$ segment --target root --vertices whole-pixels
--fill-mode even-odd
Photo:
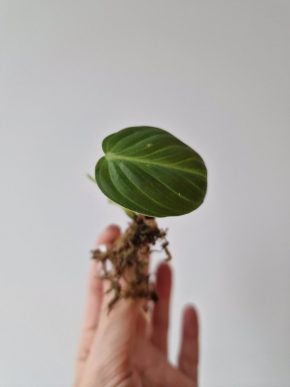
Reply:
[[[168,247],[168,242],[166,238],[166,231],[159,229],[154,218],[142,216],[136,216],[129,224],[128,228],[125,231],[115,242],[111,248],[104,252],[99,249],[92,250],[92,259],[101,262],[102,266],[101,278],[110,281],[110,287],[108,292],[113,292],[113,297],[109,305],[109,310],[111,310],[115,303],[122,298],[140,298],[150,300],[156,302],[158,298],[152,282],[150,282],[149,265],[149,254],[153,251],[151,247],[159,243],[166,255],[165,259],[170,261],[171,257]]]

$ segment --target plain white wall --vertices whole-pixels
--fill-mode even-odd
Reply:
[[[195,1],[125,0],[119,1],[73,0],[0,0],[0,135],[0,176],[1,180],[0,221],[0,385],[4,387],[67,387],[71,385],[72,363],[78,335],[90,249],[96,236],[107,223],[116,222],[125,227],[127,220],[117,207],[109,205],[99,190],[85,178],[85,173],[93,171],[95,162],[101,154],[100,141],[108,133],[130,125],[151,124],[170,130],[201,153],[209,168],[209,189],[206,203],[195,213],[179,218],[164,219],[159,224],[169,227],[175,277],[175,291],[172,308],[171,356],[174,360],[179,338],[180,311],[185,302],[194,302],[200,311],[201,327],[201,387],[285,387],[290,385],[290,213],[289,209],[290,123],[290,3],[286,1]]]

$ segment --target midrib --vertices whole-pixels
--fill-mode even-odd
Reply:
[[[118,155],[114,154],[115,153],[107,152],[105,156],[107,160],[119,160],[126,161],[137,164],[142,163],[140,164],[152,165],[162,167],[167,169],[172,170],[172,169],[188,173],[194,175],[198,175],[202,177],[204,177],[204,175],[203,174],[198,172],[199,171],[194,171],[190,169],[186,168],[181,168],[177,166],[174,166],[174,164],[167,164],[154,161],[151,161],[147,159],[138,158],[134,157]]]

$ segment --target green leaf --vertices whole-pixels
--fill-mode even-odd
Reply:
[[[166,131],[158,128],[146,126],[126,128],[105,138],[102,145],[105,155],[98,161],[95,171],[96,182],[104,194],[113,201],[134,212],[149,216],[157,217],[176,216],[188,213],[199,207],[202,203],[206,194],[207,186],[207,170],[203,160],[194,150]]]

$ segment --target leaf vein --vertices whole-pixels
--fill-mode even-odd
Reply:
[[[174,164],[167,164],[149,160],[143,158],[139,158],[127,156],[119,155],[113,154],[115,153],[108,152],[105,157],[109,160],[116,160],[127,161],[139,165],[137,164],[142,164],[153,165],[161,167],[168,169],[173,169],[188,173],[193,175],[197,175],[202,177],[205,178],[204,174],[194,170],[186,168],[182,168],[174,167]]]

